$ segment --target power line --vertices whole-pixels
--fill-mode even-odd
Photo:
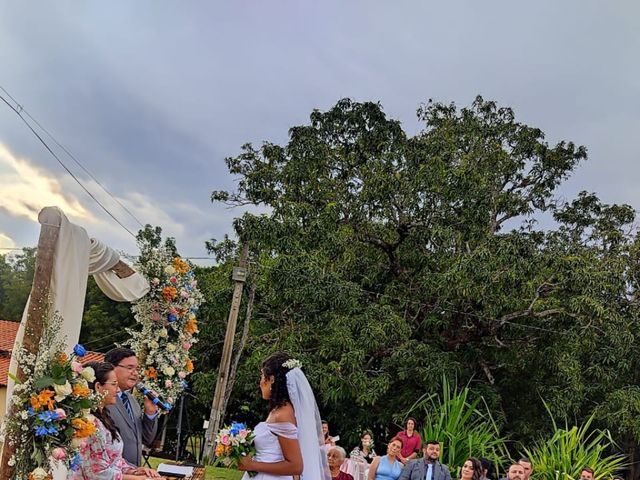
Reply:
[[[47,150],[65,170],[78,184],[102,209],[106,213],[117,223],[134,238],[137,236],[123,224],[98,200],[82,183],[55,153],[46,142],[35,130],[27,120],[23,117],[21,113],[23,109],[21,105],[16,102],[17,107],[14,107],[4,96],[0,95],[0,99],[12,110],[14,111],[23,122],[42,144]]]
[[[209,256],[188,256],[180,255],[180,259],[191,260],[205,260],[216,261],[215,257]],[[22,251],[25,249],[34,249],[38,247],[0,247],[0,250],[9,251]],[[138,255],[130,255],[125,253],[124,255],[128,258],[138,258]]]
[[[143,223],[123,204],[105,187],[102,184],[67,148],[63,145],[35,118],[3,87],[0,84],[0,88],[19,108],[20,112],[24,112],[48,137],[72,159],[86,174],[100,186],[105,193],[106,193],[138,223],[142,227],[144,227]]]

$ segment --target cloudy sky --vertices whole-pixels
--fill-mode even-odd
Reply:
[[[165,233],[176,237],[180,251],[187,256],[204,256],[204,241],[230,232],[234,212],[208,201],[212,190],[233,188],[234,180],[226,171],[224,157],[236,155],[244,142],[285,141],[289,126],[305,123],[312,108],[327,109],[342,97],[380,101],[389,115],[402,121],[409,132],[416,132],[415,109],[429,98],[467,106],[477,94],[515,108],[518,120],[543,128],[550,142],[565,138],[588,147],[591,157],[561,190],[566,199],[583,189],[597,191],[605,201],[640,205],[640,166],[637,143],[640,125],[640,2],[587,0],[489,1],[290,0],[180,1],[151,0],[0,2],[0,85],[65,146],[140,222],[163,226]],[[45,205],[59,205],[74,222],[118,249],[135,254],[135,242],[129,233],[107,216],[33,136],[15,113],[0,101],[0,247],[33,246],[38,242],[37,212]],[[74,175],[129,229],[135,232],[140,226],[71,159],[57,150]]]

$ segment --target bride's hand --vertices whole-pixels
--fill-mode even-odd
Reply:
[[[246,456],[241,458],[238,462],[238,470],[243,471],[248,471],[255,470],[252,468],[253,464],[253,458],[249,456]]]

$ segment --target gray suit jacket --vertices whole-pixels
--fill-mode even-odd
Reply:
[[[137,401],[130,392],[124,392],[123,394],[128,396],[133,411],[134,421],[131,420],[124,405],[119,397],[118,398],[115,405],[106,406],[111,418],[117,427],[122,441],[124,445],[123,452],[124,459],[136,466],[141,466],[142,448],[142,442],[146,445],[151,445],[156,436],[158,420],[158,415],[152,421],[145,415]]]
[[[426,472],[426,464],[424,458],[412,460],[403,468],[399,480],[425,480]],[[451,480],[451,476],[448,467],[437,461],[433,465],[432,480]]]

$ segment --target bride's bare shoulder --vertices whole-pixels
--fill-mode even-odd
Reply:
[[[291,404],[287,403],[275,409],[271,412],[270,417],[272,422],[287,422],[296,425],[295,413],[293,408]]]

